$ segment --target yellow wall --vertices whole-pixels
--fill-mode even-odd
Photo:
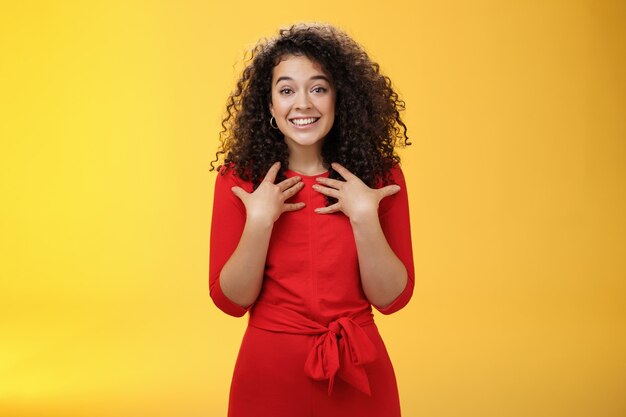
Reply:
[[[322,0],[306,3],[216,1],[3,2],[0,8],[0,197],[0,415],[9,417],[60,416],[225,416],[231,371],[246,321],[225,316],[212,305],[207,290],[208,244],[213,175],[206,170],[216,147],[222,111],[245,49],[283,24],[320,19],[341,26],[362,43],[395,84],[407,103],[406,119],[414,145],[401,153],[410,189],[417,282],[411,305],[395,315],[377,318],[397,371],[404,415],[432,417],[614,417],[626,415],[626,9],[624,1],[457,1],[346,2]]]

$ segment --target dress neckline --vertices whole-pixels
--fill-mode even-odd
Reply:
[[[319,177],[325,177],[329,176],[329,171],[327,170],[321,173],[313,175],[305,175],[290,169],[284,170],[287,177],[299,176],[304,179],[311,179]]]

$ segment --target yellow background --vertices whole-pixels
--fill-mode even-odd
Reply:
[[[234,84],[245,49],[283,25],[299,21],[326,21],[342,27],[367,49],[407,102],[405,117],[413,145],[402,152],[410,195],[416,271],[415,295],[408,307],[394,315],[376,318],[396,368],[404,416],[445,417],[624,417],[626,413],[626,4],[622,1],[474,1],[301,2],[173,1],[4,1],[0,7],[0,196],[0,415],[9,417],[56,416],[225,416],[231,373],[246,320],[223,315],[209,300],[207,282],[210,213],[214,175],[208,173],[227,96]]]

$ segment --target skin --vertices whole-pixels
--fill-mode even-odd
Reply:
[[[284,137],[289,149],[289,165],[291,169],[304,175],[316,175],[326,170],[321,154],[324,139],[332,127],[334,120],[336,93],[330,76],[315,62],[305,57],[289,55],[274,68],[272,79],[272,101],[268,107]],[[370,303],[382,308],[390,304],[405,288],[407,281],[407,270],[390,247],[383,233],[378,216],[378,207],[381,200],[398,192],[401,188],[395,184],[378,189],[372,189],[341,165],[332,162],[332,166],[346,181],[319,177],[313,188],[322,194],[336,198],[338,202],[328,207],[315,208],[315,212],[321,215],[341,212],[350,219],[357,249],[363,290]],[[220,280],[223,293],[234,302],[244,307],[253,304],[261,290],[268,247],[274,223],[283,213],[303,209],[305,203],[289,204],[284,202],[304,187],[300,177],[293,177],[274,184],[281,165],[277,161],[270,169],[258,188],[251,194],[239,187],[233,187],[232,191],[243,203],[246,209],[246,221],[239,244],[221,271]],[[320,117],[316,124],[306,129],[296,129],[289,120],[295,117]]]

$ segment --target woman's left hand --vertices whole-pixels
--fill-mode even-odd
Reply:
[[[373,189],[364,184],[360,179],[338,163],[331,163],[332,168],[342,176],[346,181],[342,181],[323,177],[317,177],[318,184],[314,185],[313,188],[320,193],[334,198],[338,200],[336,203],[329,206],[315,209],[316,213],[325,214],[334,213],[340,211],[344,213],[351,221],[357,221],[363,219],[367,219],[378,215],[378,207],[381,200],[400,191],[399,185],[390,185],[377,189]]]

